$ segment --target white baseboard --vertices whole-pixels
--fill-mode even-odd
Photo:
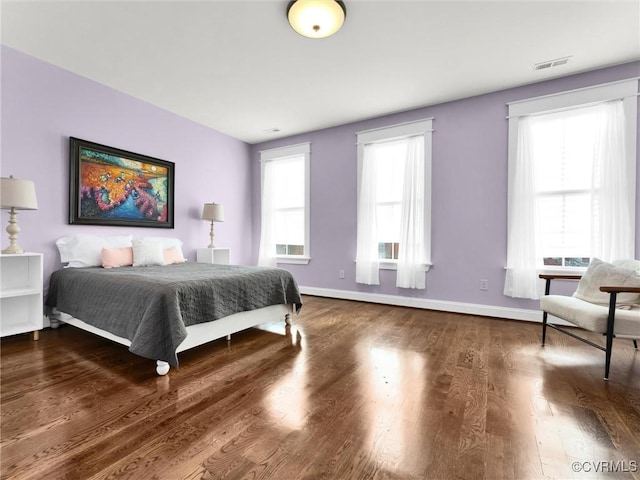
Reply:
[[[321,288],[300,286],[300,292],[308,295],[366,302],[450,312],[525,321],[542,323],[542,311],[468,303],[389,295]],[[568,325],[570,324],[550,315],[549,319],[554,323]]]

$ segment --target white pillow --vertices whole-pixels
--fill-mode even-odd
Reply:
[[[576,291],[573,296],[591,303],[608,305],[610,296],[608,292],[602,292],[599,290],[600,286],[625,286],[640,287],[640,275],[636,274],[635,270],[602,261],[593,257],[585,273],[580,280]],[[618,293],[616,299],[616,305],[630,305],[634,303],[638,300],[638,294],[634,293]]]
[[[640,260],[632,259],[622,259],[611,262],[614,266],[626,268],[634,270],[637,275],[640,275]]]
[[[134,237],[133,241],[139,240],[143,241],[160,242],[164,251],[173,247],[177,248],[180,254],[184,257],[184,254],[182,248],[183,244],[182,240],[176,237],[149,236],[144,236],[140,237]]]
[[[67,267],[81,267],[102,266],[101,252],[103,248],[113,248],[128,247],[132,245],[132,235],[116,235],[110,236],[88,235],[68,235],[60,238],[55,242],[59,252],[62,263],[67,263]]]
[[[133,240],[133,266],[141,266],[164,265],[163,247],[161,242],[142,240]]]
[[[163,249],[171,248],[175,246],[182,247],[183,243],[179,238],[173,237],[151,236],[145,236],[139,237],[137,236],[132,240],[137,241],[142,241],[161,242]]]

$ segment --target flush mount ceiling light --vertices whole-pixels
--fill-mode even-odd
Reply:
[[[346,15],[346,9],[343,1],[333,0],[295,0],[290,2],[287,8],[287,17],[292,28],[298,33],[303,36],[311,38],[324,38],[334,34],[340,29],[344,22]]]

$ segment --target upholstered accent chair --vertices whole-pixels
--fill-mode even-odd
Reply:
[[[593,258],[584,275],[565,275],[541,274],[540,278],[546,280],[545,295],[540,301],[540,307],[543,312],[542,333],[542,345],[545,345],[547,326],[557,330],[605,352],[605,372],[604,379],[608,380],[610,367],[613,338],[628,338],[633,340],[634,348],[638,348],[637,341],[640,337],[640,260],[621,260],[609,263]],[[605,338],[605,346],[600,345],[589,340],[568,329],[548,321],[549,314],[561,319],[581,329],[603,334]],[[577,289],[573,296],[550,295],[551,280],[579,280]]]

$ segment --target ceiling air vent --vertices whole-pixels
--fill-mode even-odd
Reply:
[[[280,129],[278,127],[274,127],[264,130],[265,135],[266,134],[270,134],[280,132]]]
[[[571,58],[571,55],[566,57],[550,60],[535,64],[534,67],[534,71],[544,70],[547,69],[567,64]]]
[[[541,70],[549,68],[553,67],[552,66],[552,62],[545,62],[543,63],[539,63],[534,66],[534,70]]]

